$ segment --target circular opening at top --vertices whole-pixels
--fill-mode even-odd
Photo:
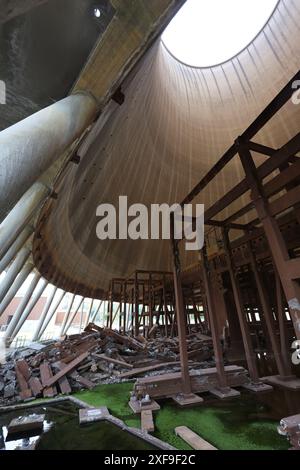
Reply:
[[[98,8],[94,8],[94,15],[96,18],[100,18],[101,16],[101,10]]]
[[[209,67],[223,63],[231,59],[248,46],[260,32],[272,15],[278,3],[278,0],[187,0],[181,9],[163,33],[162,40],[169,52],[178,60],[189,66],[200,67]]]

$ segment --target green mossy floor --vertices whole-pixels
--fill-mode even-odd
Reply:
[[[175,436],[174,427],[185,425],[189,427],[195,432],[219,449],[224,450],[285,450],[289,449],[289,444],[285,438],[278,435],[277,431],[278,421],[268,419],[269,410],[267,405],[257,402],[253,396],[243,394],[241,398],[226,402],[216,401],[196,407],[187,409],[180,409],[169,400],[163,403],[160,411],[155,413],[155,436],[181,450],[190,450],[190,447],[179,438]],[[92,391],[79,392],[73,396],[95,407],[106,406],[113,415],[121,419],[129,426],[140,428],[140,418],[132,413],[128,405],[129,394],[133,387],[132,382],[112,385],[102,385],[97,387]]]

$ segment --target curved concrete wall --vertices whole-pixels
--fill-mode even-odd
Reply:
[[[276,11],[262,32],[248,48],[228,63],[212,68],[200,69],[184,66],[171,57],[161,42],[156,43],[123,86],[126,97],[125,103],[114,111],[85,153],[79,166],[70,168],[62,186],[58,188],[59,200],[48,204],[43,215],[47,215],[40,227],[40,236],[34,243],[35,261],[42,274],[52,282],[56,278],[70,291],[90,296],[100,296],[107,287],[110,278],[130,275],[136,269],[170,269],[169,243],[165,241],[112,241],[100,242],[96,237],[96,207],[103,202],[116,204],[119,195],[128,195],[129,203],[140,202],[147,204],[180,202],[240,133],[249,125],[300,68],[300,0],[281,0]],[[299,131],[300,107],[289,102],[258,136],[256,141],[275,148],[279,147]],[[198,201],[210,205],[223,195],[243,177],[243,172],[236,158],[207,189]],[[185,256],[185,267],[195,262],[195,256]],[[223,215],[228,215],[238,208],[233,205]],[[257,162],[263,161],[264,157],[256,155]]]

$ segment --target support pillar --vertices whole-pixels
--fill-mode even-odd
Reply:
[[[27,263],[20,272],[4,298],[0,305],[0,317],[2,316],[6,309],[9,305],[16,295],[18,291],[34,268],[33,264],[29,263]]]
[[[15,312],[11,321],[6,331],[5,332],[4,339],[6,344],[9,345],[11,342],[11,336],[13,333],[21,317],[21,316],[25,310],[38,283],[41,276],[39,273],[34,273],[34,275],[29,287],[26,292]]]
[[[25,246],[18,254],[13,262],[9,268],[0,286],[0,301],[1,303],[8,292],[20,271],[29,257],[31,252],[29,247]]]
[[[266,324],[271,343],[272,348],[278,371],[281,377],[291,376],[291,367],[286,367],[282,359],[280,350],[275,331],[275,326],[273,317],[263,282],[263,280],[260,274],[257,264],[256,259],[253,253],[251,242],[248,242],[248,252],[249,252],[251,268],[253,272],[261,306]]]
[[[46,280],[42,279],[42,281],[39,286],[37,285],[30,300],[28,304],[22,313],[18,322],[12,333],[10,335],[9,341],[12,342],[13,340],[17,335],[28,318],[43,293],[48,284]],[[39,275],[39,279],[37,278],[39,282],[40,277]]]
[[[94,120],[98,111],[98,105],[96,100],[92,95],[85,92],[79,92],[59,101],[4,130],[0,134],[0,199],[2,203],[0,209],[0,221],[10,211],[22,196],[63,153],[83,132]]]
[[[100,301],[99,305],[96,311],[93,315],[91,319],[91,323],[94,323],[97,316],[99,312],[104,301],[102,301],[104,300]]]
[[[228,265],[228,269],[231,281],[235,303],[236,308],[238,315],[241,330],[245,352],[248,369],[251,380],[251,383],[244,386],[249,390],[255,392],[264,392],[272,389],[272,387],[261,382],[259,378],[258,367],[257,369],[256,359],[247,322],[245,313],[243,307],[243,300],[239,284],[235,274],[235,268],[230,247],[230,245],[227,228],[222,230],[223,235],[224,247]]]
[[[45,185],[39,182],[37,182],[26,192],[3,221],[0,226],[0,259],[2,259],[9,249],[14,243],[20,234],[31,220],[38,209],[46,198],[50,193],[50,189]],[[18,172],[16,168],[16,173],[18,176]]]
[[[52,285],[52,290],[47,300],[39,320],[38,319],[38,324],[35,332],[33,336],[32,341],[37,341],[40,336],[40,331],[47,315],[52,302],[55,295],[57,291],[57,287],[53,286]]]
[[[174,216],[171,219],[171,228],[173,264],[174,290],[175,290],[176,314],[178,329],[178,335],[180,355],[182,388],[184,393],[188,395],[192,393],[191,379],[189,373],[188,355],[187,346],[187,339],[186,328],[187,330],[182,287],[180,258],[179,254],[178,243],[174,237]]]
[[[251,190],[251,198],[255,206],[259,218],[262,224],[276,268],[280,277],[283,289],[285,293],[295,331],[296,338],[300,340],[300,288],[293,275],[289,273],[289,268],[288,263],[291,262],[286,245],[275,218],[271,215],[269,207],[268,199],[265,195],[262,184],[257,175],[257,170],[250,151],[246,143],[240,137],[236,142],[237,149],[245,172],[247,181]]]
[[[48,313],[42,326],[39,334],[38,339],[42,338],[43,335],[47,328],[49,324],[56,312],[58,308],[66,293],[65,291],[62,291],[54,300],[51,304],[51,306]]]
[[[217,314],[215,307],[214,298],[211,279],[209,277],[209,265],[207,257],[206,246],[204,246],[202,250],[202,270],[206,301],[208,312],[210,327],[213,343],[216,367],[217,371],[218,381],[219,388],[212,391],[213,394],[219,398],[225,398],[239,396],[239,392],[228,387],[224,365],[222,348],[220,338],[220,333],[218,328],[218,324],[216,316]]]
[[[3,257],[0,262],[0,273],[1,273],[6,269],[17,254],[22,248],[28,239],[33,233],[34,229],[33,225],[27,225],[14,242]]]
[[[68,331],[72,324],[84,301],[84,297],[82,297],[82,298],[79,303],[79,304],[73,313],[63,333],[63,334],[67,334]]]
[[[94,299],[92,299],[91,302],[90,307],[88,312],[86,321],[85,322],[84,328],[86,328],[86,327],[89,323],[90,318],[92,310],[94,303]]]
[[[75,298],[75,294],[72,294],[68,308],[67,312],[65,313],[61,328],[59,336],[62,336],[64,333],[65,328],[69,318],[70,314],[71,311],[74,303]]]

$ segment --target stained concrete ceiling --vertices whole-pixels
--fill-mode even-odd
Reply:
[[[64,97],[68,94],[78,77],[95,45],[109,24],[114,14],[114,9],[108,0],[100,0],[96,2],[103,12],[100,19],[93,17],[94,0],[0,0],[0,80],[5,81],[7,92],[7,105],[1,105],[0,126],[1,130]]]
[[[122,87],[126,102],[121,106],[109,103],[107,120],[102,116],[81,153],[82,159],[79,166],[70,166],[63,181],[57,189],[58,199],[47,204],[43,212],[34,244],[35,261],[42,274],[48,279],[67,290],[90,297],[103,295],[111,278],[128,276],[136,269],[170,269],[169,243],[158,241],[99,241],[96,236],[96,207],[101,203],[116,203],[119,195],[127,195],[130,203],[179,203],[183,198],[232,143],[249,125],[300,68],[300,0],[281,0],[276,11],[264,29],[247,49],[230,61],[214,68],[200,69],[184,66],[171,57],[159,40],[148,51],[132,74],[128,75]],[[289,103],[259,135],[256,141],[275,148],[279,147],[299,131],[300,107]],[[208,188],[198,201],[210,205],[242,179],[244,173],[235,159],[222,174]],[[101,97],[106,96],[106,87],[113,74],[106,70],[103,83],[94,73],[101,72],[101,62],[96,58],[90,62],[91,68],[84,71],[78,82],[81,87],[90,87]],[[115,38],[114,50],[122,49],[120,38]],[[195,262],[196,258],[186,257],[185,265]],[[224,212],[228,215],[238,208],[232,206]],[[130,41],[123,47],[130,49]],[[132,19],[133,32],[137,31]]]

